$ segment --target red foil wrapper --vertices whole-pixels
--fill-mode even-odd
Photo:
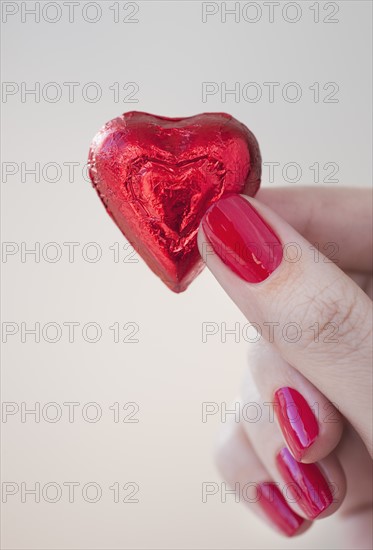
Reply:
[[[253,196],[259,188],[261,172],[261,159],[258,143],[249,129],[231,116],[223,113],[206,113],[186,118],[167,118],[140,112],[129,112],[108,122],[93,139],[89,155],[89,174],[95,188],[106,209],[124,235],[153,271],[174,292],[182,292],[200,272],[204,265],[197,248],[197,232],[202,216],[212,204],[226,194],[243,193]]]

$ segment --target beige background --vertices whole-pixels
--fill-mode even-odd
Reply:
[[[83,20],[84,1],[76,9],[75,21],[69,24],[66,6],[60,21],[35,23],[29,16],[23,23],[21,10],[2,23],[2,81],[28,84],[57,82],[65,91],[58,103],[16,94],[3,99],[3,162],[14,162],[18,173],[2,180],[2,240],[20,247],[55,242],[64,250],[61,260],[53,264],[41,257],[39,264],[29,255],[23,263],[20,252],[3,259],[2,320],[18,324],[56,323],[64,329],[60,341],[54,344],[28,336],[23,344],[19,332],[9,338],[2,351],[2,400],[26,406],[56,402],[64,412],[59,422],[35,421],[29,414],[23,423],[20,413],[2,419],[2,481],[31,485],[53,482],[64,488],[60,501],[35,503],[31,495],[22,503],[20,491],[2,505],[2,549],[221,549],[342,548],[346,543],[332,518],[321,522],[302,538],[290,541],[278,537],[229,496],[223,504],[220,493],[203,504],[200,489],[204,482],[221,483],[211,456],[221,422],[218,414],[202,423],[202,402],[228,403],[236,396],[245,366],[247,342],[229,337],[223,344],[220,333],[202,343],[202,322],[246,324],[243,318],[206,270],[183,295],[172,294],[140,261],[136,263],[113,262],[112,244],[125,242],[81,173],[91,138],[104,122],[132,108],[175,117],[213,110],[228,111],[251,127],[260,140],[264,162],[280,162],[274,185],[290,184],[280,169],[291,161],[303,169],[298,184],[315,184],[311,165],[321,164],[321,180],[325,179],[324,163],[335,163],[340,168],[334,185],[371,185],[371,2],[336,2],[338,23],[323,23],[329,9],[320,1],[320,23],[313,22],[312,2],[296,2],[303,12],[298,22],[290,24],[277,12],[272,24],[265,7],[258,23],[247,23],[241,14],[222,23],[220,11],[203,23],[201,2],[138,2],[137,24],[113,23],[112,1],[99,3],[103,14],[95,24]],[[204,104],[201,97],[202,81],[232,84],[259,83],[264,97],[256,103],[215,95]],[[270,104],[264,82],[288,83],[297,81],[303,95],[298,103],[287,103],[278,92]],[[131,482],[139,484],[138,503],[114,503],[110,485]],[[138,343],[114,343],[111,327],[114,322],[139,324]],[[112,403],[138,402],[137,423],[113,422]],[[339,84],[338,103],[313,102],[310,86],[319,81],[323,100],[325,83],[335,82]],[[32,175],[21,173],[22,165],[30,168],[36,161],[43,167],[54,161],[61,167],[62,177],[54,184],[52,169],[36,183]],[[137,103],[114,102],[112,83],[138,83]],[[94,321],[102,327],[102,338],[96,343],[87,343],[82,336],[82,325]],[[96,481],[103,489],[98,503],[87,503],[82,496],[82,485]],[[94,104],[82,98],[82,89],[87,82],[97,82],[103,97]],[[102,410],[102,418],[94,424],[83,419],[83,405],[95,401]],[[91,264],[81,256],[85,244],[95,242],[102,252],[102,260]],[[74,343],[69,343],[65,322],[79,322]],[[79,482],[74,503],[69,503],[65,482]],[[63,82],[77,82],[75,101],[69,102]],[[75,261],[69,264],[65,242],[77,242]],[[74,422],[69,423],[65,402],[78,402]],[[80,163],[73,182],[69,182],[66,163]],[[269,185],[269,172],[264,169],[263,185]]]

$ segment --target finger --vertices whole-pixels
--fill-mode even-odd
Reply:
[[[336,453],[343,469],[345,473],[348,485],[348,491],[339,512],[345,516],[349,515],[353,516],[362,511],[372,508],[373,498],[373,479],[372,461],[361,439],[352,426],[348,423],[345,427],[341,441],[337,448]]]
[[[338,264],[341,269],[348,270],[372,271],[373,238],[372,219],[372,189],[325,188],[303,187],[286,188],[261,188],[256,197],[259,201],[270,207],[319,250],[331,260]]]
[[[372,405],[371,392],[372,382],[371,363],[372,313],[371,302],[364,292],[332,262],[315,262],[315,249],[290,226],[267,207],[252,199],[241,196],[230,196],[215,203],[203,217],[198,239],[201,254],[210,269],[223,287],[250,321],[257,324],[265,337],[275,346],[284,359],[314,384],[330,401],[335,403],[344,416],[351,422],[372,452]]]
[[[222,475],[227,481],[231,488],[234,488],[240,499],[255,513],[281,534],[289,537],[302,533],[310,526],[310,522],[306,521],[298,515],[289,507],[277,486],[271,482],[271,478],[254,451],[239,423],[230,420],[224,427],[220,444],[217,451],[217,465]]]
[[[249,368],[242,393],[243,399],[241,407],[242,425],[256,453],[261,459],[264,466],[271,476],[274,482],[278,484],[289,505],[296,513],[310,520],[324,518],[334,513],[340,506],[344,498],[346,489],[345,476],[336,455],[332,453],[316,463],[306,464],[296,461],[284,444],[281,434],[257,387]],[[255,410],[260,411],[260,415],[254,414]],[[244,412],[250,408],[251,414]]]
[[[265,404],[269,404],[273,408],[275,417],[285,442],[295,459],[307,463],[316,462],[329,455],[335,448],[339,442],[343,431],[343,421],[341,415],[325,396],[300,373],[283,360],[274,347],[262,339],[262,340],[249,347],[249,362],[251,375]]]

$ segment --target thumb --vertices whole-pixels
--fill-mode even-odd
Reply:
[[[244,196],[232,195],[217,202],[206,213],[201,223],[198,238],[200,252],[207,265],[222,286],[261,335],[275,346],[284,359],[311,381],[342,413],[354,426],[372,453],[371,349],[372,319],[371,300],[357,285],[334,264],[322,255],[296,231],[267,207],[255,200]]]

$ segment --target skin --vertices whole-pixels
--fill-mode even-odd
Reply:
[[[242,403],[255,402],[261,404],[273,400],[273,394],[278,388],[288,386],[297,389],[310,404],[319,403],[319,434],[303,456],[302,462],[317,462],[326,478],[336,486],[335,502],[315,520],[337,513],[341,518],[341,539],[346,548],[371,548],[372,488],[372,301],[372,192],[366,189],[306,188],[261,189],[255,199],[246,197],[277,234],[282,243],[296,243],[302,250],[301,259],[295,263],[283,262],[268,279],[258,284],[247,283],[230,270],[214,253],[203,258],[218,281],[248,319],[262,326],[265,321],[279,320],[280,325],[290,321],[298,323],[305,333],[299,342],[290,344],[280,336],[269,338],[265,331],[258,343],[250,345],[248,371],[241,392]],[[217,452],[217,462],[222,475],[232,486],[235,482],[272,480],[281,482],[274,456],[287,443],[279,427],[265,415],[259,422],[226,423]],[[329,342],[322,330],[316,342],[314,332],[306,330],[317,321],[322,328],[329,322],[337,327],[336,342]],[[206,237],[200,228],[199,245],[202,254]],[[251,509],[265,519],[257,504],[249,504]],[[313,523],[307,520],[297,534],[303,533]],[[295,503],[288,503],[295,512],[306,517]]]

